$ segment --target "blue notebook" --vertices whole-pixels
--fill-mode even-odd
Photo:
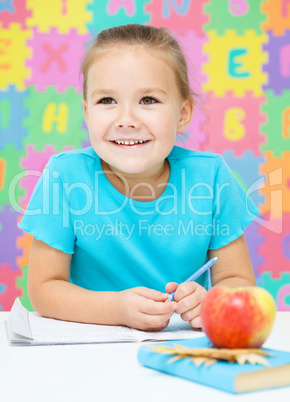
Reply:
[[[270,349],[263,349],[274,355],[266,358],[272,367],[267,367],[258,364],[252,365],[248,363],[241,365],[237,363],[218,362],[210,366],[202,365],[198,367],[187,358],[168,363],[173,356],[154,352],[152,348],[153,345],[162,345],[171,347],[176,344],[191,348],[202,348],[212,346],[206,336],[201,338],[176,341],[158,342],[158,344],[152,344],[141,347],[138,352],[138,361],[146,367],[160,371],[215,388],[232,393],[239,393],[290,385],[290,352],[286,352]]]

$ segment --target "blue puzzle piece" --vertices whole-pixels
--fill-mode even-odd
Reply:
[[[1,133],[0,140],[0,149],[4,149],[8,144],[12,144],[16,150],[21,150],[23,147],[22,141],[27,135],[27,129],[22,126],[22,120],[26,117],[27,113],[23,101],[27,96],[27,92],[23,91],[19,92],[12,86],[10,86],[7,91],[0,91],[0,129]]]
[[[150,0],[109,0],[103,1],[95,1],[88,5],[88,10],[92,12],[93,17],[92,22],[87,25],[89,31],[94,38],[101,30],[120,25],[131,23],[147,24],[150,19],[149,13],[147,16],[145,9],[146,3],[150,2]]]
[[[15,11],[15,9],[12,3],[14,1],[12,0],[4,0],[4,1],[2,0],[2,2],[0,2],[0,12],[9,11],[10,13],[14,13]]]
[[[257,181],[260,177],[259,168],[261,164],[265,163],[265,156],[260,156],[258,157],[254,156],[252,151],[246,151],[242,156],[238,157],[231,151],[226,151],[223,153],[223,157],[244,188],[246,190]],[[264,197],[257,191],[250,194],[251,198],[256,205],[258,207],[264,203]]]

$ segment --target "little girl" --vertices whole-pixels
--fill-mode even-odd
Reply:
[[[231,287],[255,285],[255,279],[243,234],[243,230],[258,212],[221,157],[216,154],[192,151],[175,146],[176,133],[184,130],[189,126],[194,110],[195,96],[189,86],[185,58],[177,42],[165,29],[135,24],[130,24],[103,30],[88,50],[82,63],[84,116],[89,132],[91,147],[57,154],[50,159],[36,187],[20,227],[33,235],[29,264],[28,291],[32,305],[41,315],[58,319],[90,323],[128,326],[143,330],[159,330],[165,328],[174,312],[194,327],[201,327],[200,306],[209,286],[226,286]],[[218,257],[209,274],[205,273],[195,282],[182,283],[212,257]],[[168,293],[175,291],[174,301],[167,300]]]

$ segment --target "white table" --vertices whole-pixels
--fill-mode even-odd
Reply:
[[[281,388],[238,395],[234,395],[155,371],[141,366],[137,360],[137,352],[141,344],[134,343],[76,345],[54,346],[9,346],[7,339],[5,323],[9,313],[1,312],[0,317],[0,402],[85,402],[89,401],[108,402],[122,401],[131,402],[218,402],[237,401],[290,402],[290,387]],[[278,312],[274,327],[270,336],[264,346],[281,350],[290,351],[290,312]]]

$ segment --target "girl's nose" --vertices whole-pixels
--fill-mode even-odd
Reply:
[[[141,125],[140,124],[137,118],[132,112],[128,111],[125,111],[119,115],[115,122],[115,127],[118,128],[131,128],[135,129],[139,127]]]
[[[136,123],[133,122],[129,123],[128,121],[128,123],[124,121],[119,121],[115,123],[115,127],[118,128],[136,128]]]

